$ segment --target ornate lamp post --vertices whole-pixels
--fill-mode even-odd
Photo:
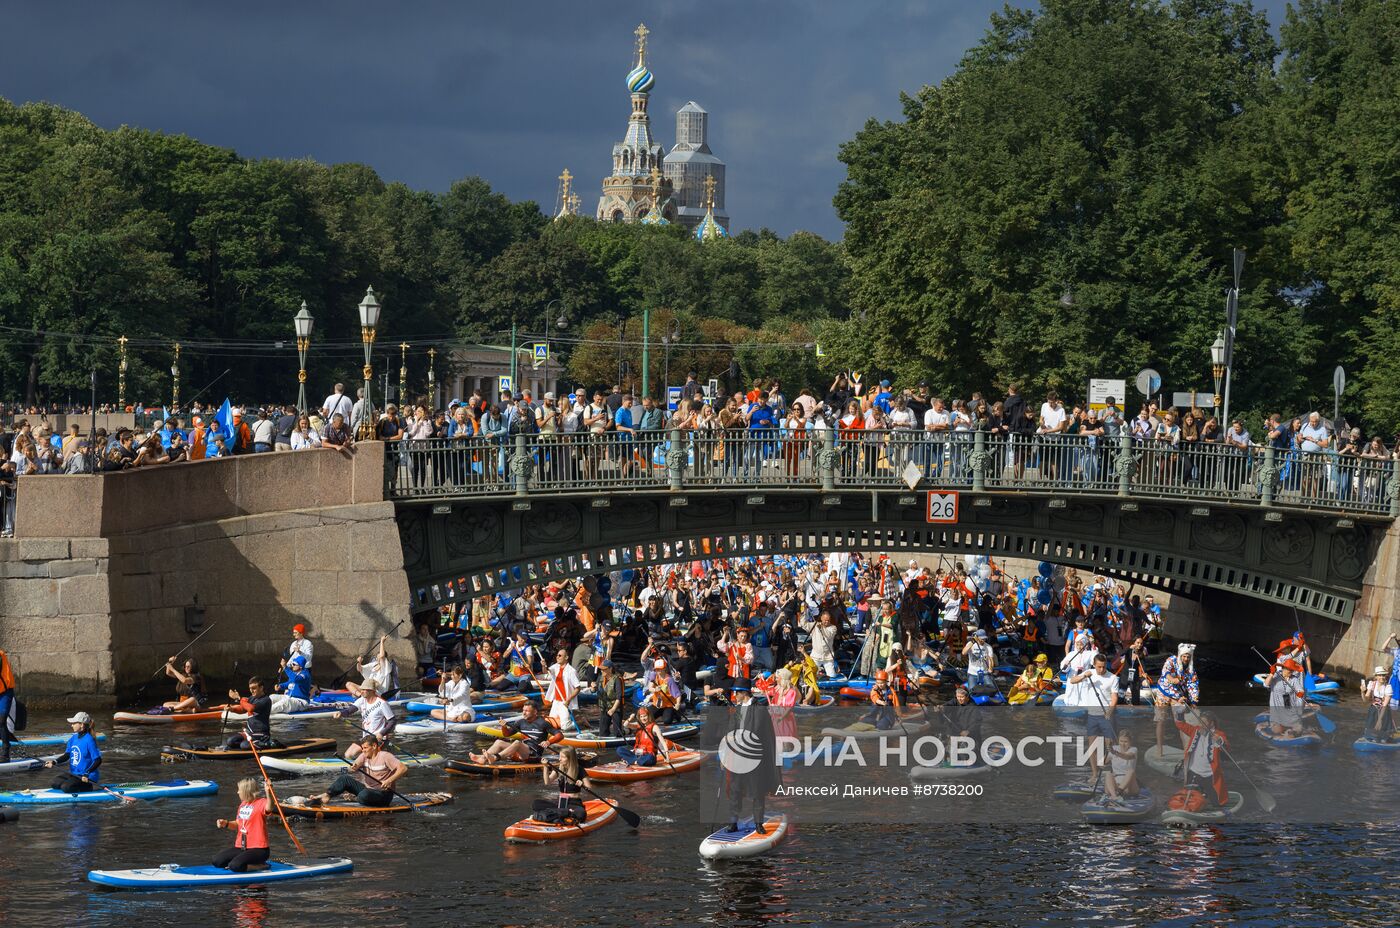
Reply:
[[[171,368],[172,380],[172,400],[171,409],[172,415],[178,411],[179,407],[179,365],[180,347],[179,343],[174,343],[174,357]]]
[[[1215,417],[1219,420],[1222,410],[1222,382],[1226,367],[1226,346],[1223,330],[1217,337],[1210,348],[1215,390],[1214,397]],[[1220,423],[1223,431],[1225,424]]]
[[[370,285],[358,307],[362,331],[362,341],[364,352],[364,402],[363,413],[356,437],[366,440],[373,438],[374,432],[374,421],[372,401],[372,376],[371,354],[381,313],[381,307]]]
[[[662,340],[664,356],[663,371],[663,388],[662,405],[668,408],[669,400],[669,393],[663,392],[669,390],[669,357],[671,348],[679,342],[681,325],[679,319],[673,319],[668,329],[668,333],[662,336]]]
[[[118,413],[125,410],[125,397],[126,375],[128,365],[126,347],[128,340],[124,335],[117,339],[119,347],[119,354]]]
[[[429,368],[427,373],[427,377],[429,398],[429,406],[434,409],[440,406],[436,390],[435,362],[436,348],[431,348],[427,351],[429,358]]]
[[[545,385],[544,392],[550,392],[553,388],[550,379],[550,365],[554,354],[550,345],[550,336],[552,309],[555,304],[559,304],[561,308],[558,316],[554,320],[554,329],[567,329],[568,322],[561,299],[554,299],[547,304],[544,316],[544,325],[546,352],[544,364],[544,377]]]
[[[309,312],[305,301],[303,301],[298,312],[293,319],[297,350],[299,357],[299,368],[298,413],[303,414],[307,413],[306,386],[307,377],[306,366],[306,358],[314,325],[314,318]]]
[[[411,345],[406,342],[400,344],[401,352],[401,365],[399,375],[399,405],[401,409],[405,409],[408,403],[407,378],[408,374],[406,364],[406,352]]]

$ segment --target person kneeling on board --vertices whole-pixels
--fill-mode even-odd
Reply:
[[[472,753],[468,756],[476,764],[493,764],[503,760],[521,762],[534,762],[540,759],[548,746],[559,742],[564,737],[557,724],[551,719],[541,715],[535,703],[526,701],[521,707],[522,719],[505,723],[503,733],[509,738],[516,734],[524,735],[521,740],[497,739],[483,754]]]
[[[359,742],[360,751],[350,767],[339,775],[325,793],[308,798],[306,806],[317,807],[330,802],[331,798],[350,793],[360,805],[372,807],[386,807],[392,803],[394,785],[407,771],[407,767],[390,752],[382,748],[379,737],[367,734]]]
[[[234,820],[216,819],[216,827],[223,829],[233,829],[237,834],[234,845],[218,853],[212,861],[212,866],[238,873],[246,872],[251,868],[263,869],[270,855],[265,819],[275,814],[267,798],[258,796],[258,782],[250,777],[239,781],[237,788],[240,801]]]
[[[51,784],[51,788],[70,794],[92,792],[100,779],[99,768],[102,762],[102,756],[92,732],[92,719],[88,713],[80,711],[66,721],[73,727],[73,733],[66,742],[64,755],[60,759],[47,761],[44,766],[49,769],[57,765],[69,765],[69,771],[56,776]]]
[[[558,762],[553,769],[545,768],[544,776],[547,784],[552,777],[558,781],[558,795],[556,803],[542,798],[534,800],[532,818],[538,821],[554,824],[579,824],[587,820],[586,807],[582,798],[582,788],[591,787],[591,782],[584,774],[584,770],[576,749],[570,745],[561,749]]]
[[[263,682],[260,677],[252,677],[248,683],[250,697],[242,698],[236,689],[229,689],[228,698],[237,704],[238,710],[247,715],[245,729],[230,736],[224,744],[230,750],[249,750],[249,737],[253,738],[253,745],[258,748],[265,748],[273,745],[270,724],[270,718],[272,711],[272,700],[265,690]]]

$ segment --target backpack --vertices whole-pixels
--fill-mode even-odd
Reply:
[[[538,433],[538,424],[533,413],[522,414],[518,411],[512,418],[509,430],[510,435],[523,434],[534,434]]]

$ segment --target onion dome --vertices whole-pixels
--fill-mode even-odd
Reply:
[[[627,74],[627,86],[630,93],[648,93],[654,85],[654,75],[645,65],[639,64]]]

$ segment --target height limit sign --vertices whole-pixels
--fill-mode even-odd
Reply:
[[[926,518],[928,523],[956,523],[958,519],[958,492],[938,492],[930,491],[927,496],[927,503]]]

